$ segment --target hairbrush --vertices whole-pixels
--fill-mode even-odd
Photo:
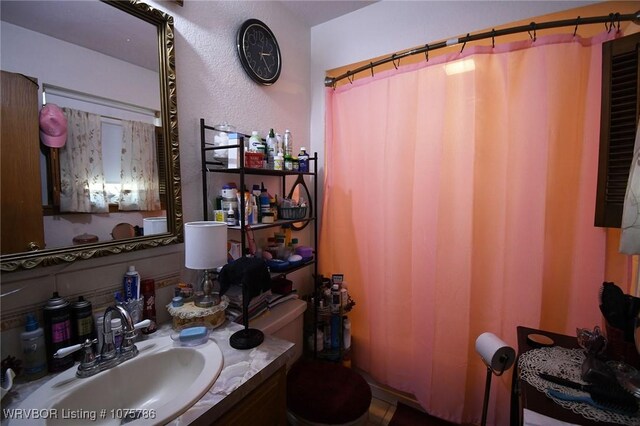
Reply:
[[[558,390],[549,388],[547,391],[547,395],[557,399],[572,402],[585,403],[602,410],[615,412],[621,414],[631,416],[635,415],[637,407],[628,406],[624,404],[618,404],[607,401],[596,402],[590,395],[571,395]]]
[[[539,373],[540,377],[551,382],[574,389],[583,391],[588,393],[592,401],[600,406],[613,411],[621,412],[627,414],[635,414],[638,409],[638,402],[634,396],[629,393],[616,382],[600,383],[597,386],[589,384],[585,385],[562,378],[543,373]]]

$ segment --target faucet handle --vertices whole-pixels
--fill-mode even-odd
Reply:
[[[55,352],[53,356],[55,358],[62,358],[81,349],[87,348],[91,348],[92,345],[98,343],[97,339],[92,340],[88,339],[83,343],[81,343],[74,345],[62,348]]]
[[[98,363],[98,359],[96,354],[93,349],[93,345],[98,344],[98,339],[86,339],[86,341],[81,345],[85,352],[76,374],[79,377],[88,377],[95,374],[99,372],[100,370]]]
[[[53,354],[53,357],[57,359],[59,358],[63,358],[70,354],[82,349],[83,345],[84,344],[78,344],[66,347],[60,349]]]
[[[149,319],[145,319],[145,320],[139,322],[135,324],[134,325],[134,330],[137,330],[142,328],[146,328],[150,326],[151,325],[151,321]]]
[[[63,358],[70,354],[75,352],[83,348],[83,344],[77,344],[75,345],[74,345],[62,348],[55,352],[53,355],[54,358]]]

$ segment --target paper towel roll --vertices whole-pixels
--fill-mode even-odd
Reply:
[[[512,365],[515,359],[515,350],[509,346],[503,341],[495,335],[486,331],[478,337],[476,341],[476,351],[481,357],[486,365],[491,368],[494,372],[500,373],[509,369]]]

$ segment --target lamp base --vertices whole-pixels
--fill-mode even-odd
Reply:
[[[259,346],[264,340],[264,336],[263,332],[257,329],[246,328],[236,332],[230,336],[230,346],[236,349],[250,349]]]
[[[220,303],[220,296],[218,292],[214,292],[214,282],[212,278],[213,272],[204,269],[202,283],[202,287],[203,295],[197,296],[194,302],[195,306],[202,308],[210,308]]]
[[[205,308],[210,308],[220,303],[220,299],[219,295],[215,294],[204,294],[196,297],[194,301],[194,305],[198,307]]]

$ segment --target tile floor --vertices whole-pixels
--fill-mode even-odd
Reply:
[[[396,406],[386,401],[372,397],[372,401],[369,410],[369,418],[366,426],[381,425],[387,426],[395,411]]]

